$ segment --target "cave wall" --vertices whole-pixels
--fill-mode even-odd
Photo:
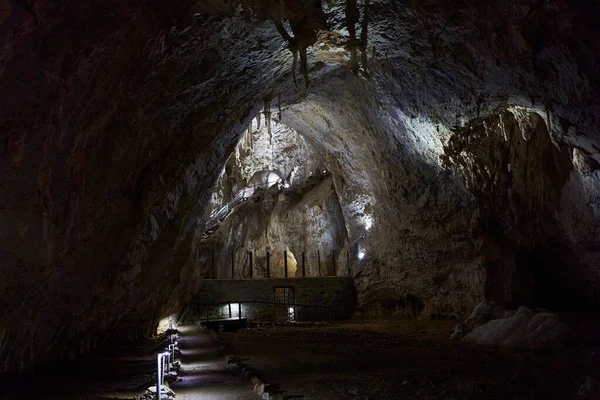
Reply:
[[[553,141],[543,116],[517,107],[510,107],[477,122],[451,137],[446,148],[447,162],[463,180],[477,201],[477,210],[473,216],[473,236],[487,272],[486,297],[508,307],[516,307],[521,304],[559,309],[572,309],[574,304],[581,304],[585,297],[590,304],[596,301],[595,287],[598,271],[589,265],[582,266],[581,262],[594,254],[574,243],[567,233],[575,228],[565,215],[566,202],[576,209],[593,211],[593,202],[585,201],[573,203],[564,189],[568,180],[581,174],[574,170],[573,155],[580,154],[578,150]],[[597,227],[597,216],[588,220],[592,225],[582,225],[583,230]],[[582,275],[589,279],[586,283],[579,281]],[[580,192],[582,188],[570,190]]]
[[[3,369],[15,370],[58,357],[73,357],[114,336],[134,337],[152,333],[158,318],[195,292],[199,277],[192,241],[197,222],[219,171],[249,119],[256,100],[274,75],[259,77],[273,65],[275,54],[266,47],[282,45],[274,29],[239,19],[212,19],[207,15],[195,15],[188,2],[159,2],[152,5],[129,3],[68,5],[45,1],[31,3],[15,2],[1,8],[8,20],[2,25],[1,114],[2,127],[1,196],[0,358]],[[243,37],[257,38],[263,44],[248,51]],[[241,76],[238,72],[250,64],[257,68]],[[222,88],[244,88],[231,93]],[[232,53],[218,53],[223,47]]]
[[[248,252],[253,251],[254,276],[266,276],[266,252],[270,253],[270,273],[272,277],[284,277],[284,251],[288,252],[288,276],[301,275],[302,252],[305,260],[305,273],[309,276],[340,274],[343,267],[347,273],[346,231],[344,218],[332,181],[330,172],[324,169],[326,153],[316,144],[309,143],[293,129],[274,121],[266,122],[259,113],[228,160],[216,184],[212,199],[207,208],[207,214],[218,209],[246,185],[256,171],[273,170],[287,180],[294,169],[293,177],[287,188],[272,187],[268,190],[259,190],[249,202],[238,206],[209,240],[200,242],[202,261],[210,264],[209,276],[231,277],[232,256],[234,260],[234,277],[250,277]],[[258,124],[258,118],[262,118],[262,125]]]
[[[284,114],[284,120],[304,135],[322,143],[330,153],[329,167],[339,175],[334,180],[351,239],[364,248],[366,255],[364,260],[353,260],[352,273],[356,280],[360,303],[366,303],[383,299],[402,299],[409,294],[426,300],[427,312],[454,313],[470,306],[482,298],[482,284],[485,280],[473,250],[465,240],[469,235],[470,211],[470,198],[458,180],[443,172],[430,152],[423,158],[414,144],[416,129],[407,128],[401,112],[387,109],[377,114],[376,95],[367,84],[348,77],[348,81],[338,80],[322,90],[313,94],[306,102],[292,106],[290,115]],[[424,150],[441,151],[441,142],[430,131],[432,147]],[[383,123],[390,121],[391,126],[388,131]]]
[[[563,186],[571,171],[565,154],[577,150],[594,163],[598,160],[597,144],[598,108],[593,99],[598,80],[586,74],[589,65],[597,63],[585,47],[598,49],[597,41],[585,45],[576,37],[591,26],[589,16],[555,3],[535,6],[514,3],[505,7],[495,3],[474,13],[459,2],[453,10],[438,3],[434,18],[425,2],[414,9],[394,9],[404,17],[392,22],[370,8],[369,34],[376,51],[396,56],[370,59],[368,67],[353,74],[336,71],[327,82],[312,91],[304,102],[293,105],[283,120],[307,138],[324,143],[344,172],[337,188],[352,238],[364,238],[367,260],[354,266],[362,302],[415,295],[425,302],[425,313],[464,313],[487,294],[509,307],[525,301],[561,309],[567,303],[583,305],[595,303],[595,267],[580,268],[581,258],[588,264],[595,256],[595,246],[564,245],[564,231],[556,225],[558,203],[565,202]],[[471,186],[465,176],[443,162],[448,156],[447,144],[464,126],[470,126],[510,106],[527,109],[544,120],[539,148],[527,146],[517,158],[538,157],[535,161],[523,162],[530,174],[518,178],[522,186],[537,187],[538,193],[523,190],[524,201],[515,206],[528,217],[511,232],[481,223],[479,216],[496,200],[491,196],[480,202],[479,189]],[[578,189],[584,203],[571,206],[590,218],[582,233],[588,240],[597,225],[593,181],[588,172],[585,187]],[[480,230],[504,242],[482,246]],[[374,221],[372,231],[365,235],[364,214]],[[413,29],[410,44],[403,40],[403,29]],[[484,168],[488,160],[480,159],[474,168]],[[531,283],[533,271],[541,285]],[[494,146],[484,149],[493,158]],[[487,253],[496,248],[496,261]],[[494,267],[495,261],[513,268]],[[598,15],[597,5],[587,11]],[[513,237],[525,238],[517,245]],[[551,179],[546,170],[557,173]],[[519,121],[524,130],[528,121]],[[530,236],[531,231],[545,232]]]
[[[469,2],[421,1],[414,5],[388,0],[371,4],[359,29],[369,41],[359,60],[352,55],[345,1],[323,1],[330,26],[308,50],[309,89],[295,87],[291,74],[292,55],[268,15],[269,1],[236,2],[238,9],[218,1],[124,2],[66,4],[42,0],[33,2],[13,2],[0,6],[0,171],[0,357],[2,369],[21,369],[62,356],[74,356],[111,337],[151,334],[159,318],[170,313],[198,289],[207,264],[200,261],[198,245],[208,200],[225,162],[254,115],[280,92],[285,110],[281,121],[323,150],[351,241],[360,240],[368,256],[352,266],[361,302],[412,294],[424,300],[427,312],[464,312],[484,296],[489,268],[476,238],[481,204],[465,176],[443,165],[444,145],[460,130],[509,106],[522,106],[544,117],[550,139],[570,155],[574,169],[556,168],[564,187],[551,183],[553,208],[558,203],[558,227],[539,235],[572,250],[569,262],[556,270],[588,301],[597,296],[598,234],[598,179],[600,110],[597,101],[599,36],[594,34],[599,4],[583,1],[514,2],[492,1],[476,6]],[[289,17],[301,20],[307,10],[286,11]],[[509,263],[499,263],[499,271],[507,271]]]

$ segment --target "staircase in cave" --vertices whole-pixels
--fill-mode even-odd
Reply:
[[[215,212],[211,213],[209,220],[205,224],[201,240],[206,240],[217,231],[223,222],[234,210],[237,207],[252,197],[257,189],[267,189],[273,185],[273,180],[264,182],[244,187],[238,191],[235,197]],[[294,174],[290,174],[287,179],[278,179],[275,184],[281,184],[278,189],[288,188]],[[323,169],[323,173],[315,176],[316,178],[318,175],[317,181],[320,181],[330,175],[329,171]],[[312,173],[308,176],[311,177]]]
[[[202,236],[203,241],[208,238],[215,232],[216,232],[222,223],[231,212],[239,205],[247,200],[252,196],[246,196],[247,190],[249,188],[243,188],[238,192],[234,198],[222,207],[215,213],[212,214],[210,218],[205,225],[205,227]]]

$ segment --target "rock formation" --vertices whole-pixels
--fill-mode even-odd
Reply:
[[[486,303],[481,303],[475,309],[469,318],[463,323],[458,325],[451,338],[455,340],[461,340],[466,343],[487,347],[531,349],[545,349],[562,347],[569,336],[571,330],[561,321],[557,315],[546,311],[536,312],[525,307],[520,307],[515,311],[502,311],[492,304]]]

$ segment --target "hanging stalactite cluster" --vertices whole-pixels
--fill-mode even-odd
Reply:
[[[317,41],[317,32],[320,30],[326,30],[328,26],[326,16],[324,12],[320,1],[301,1],[286,0],[284,11],[282,16],[277,16],[273,15],[273,20],[278,31],[283,38],[288,43],[288,48],[293,55],[292,68],[292,75],[294,80],[294,84],[298,87],[296,76],[296,71],[298,63],[298,57],[300,57],[300,71],[304,78],[305,82],[305,86],[307,89],[310,83],[308,72],[307,49]],[[292,32],[291,36],[283,24],[284,17],[288,21]]]

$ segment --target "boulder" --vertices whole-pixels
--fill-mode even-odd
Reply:
[[[515,314],[509,317],[495,319],[476,327],[462,338],[463,342],[480,346],[493,347],[535,349],[557,348],[563,345],[569,333],[569,329],[555,314],[546,312],[535,314],[529,309],[525,307],[520,307]]]

